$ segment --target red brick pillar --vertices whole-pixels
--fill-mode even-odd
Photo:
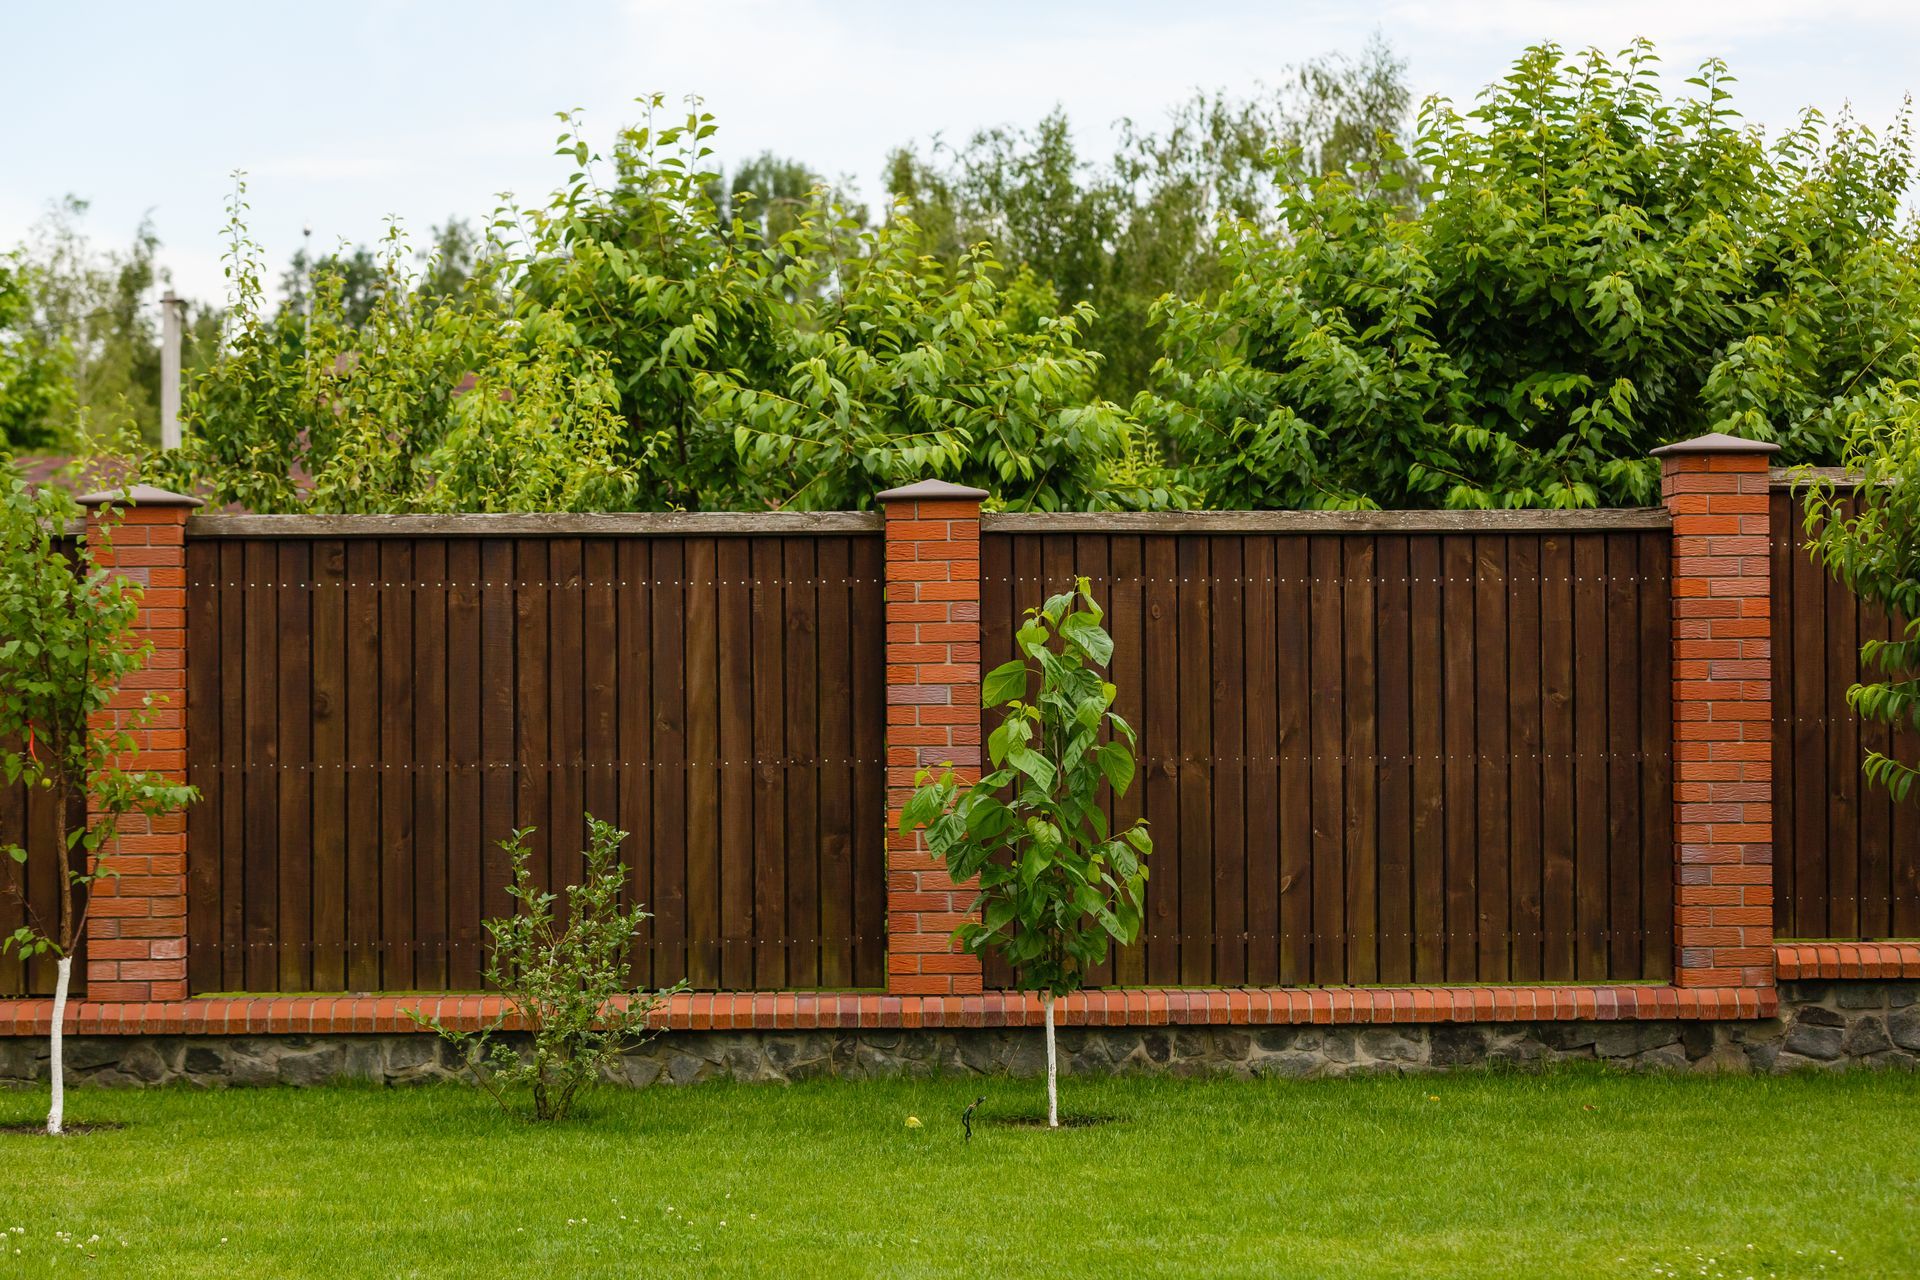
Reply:
[[[1769,544],[1769,461],[1777,446],[1716,433],[1653,450],[1662,462],[1662,496],[1672,516],[1673,789],[1677,871],[1675,906],[1676,985],[1697,987],[1769,986],[1773,983],[1771,595]]]
[[[981,760],[979,516],[984,491],[931,480],[880,493],[886,516],[886,652],[888,795],[888,993],[906,995],[977,994],[983,989],[980,961],[960,949],[951,936],[972,901],[972,887],[955,884],[927,851],[919,834],[897,835],[901,809],[913,790],[916,771],[950,762],[963,778],[977,778]]]
[[[145,669],[132,675],[103,716],[122,726],[149,695],[155,704],[147,724],[131,729],[139,767],[185,782],[186,572],[185,523],[200,500],[142,485],[88,495],[79,500],[88,509],[87,538],[98,565],[142,586],[144,592],[135,624],[136,634],[153,646]],[[118,841],[100,854],[117,876],[94,884],[87,924],[86,997],[92,1001],[160,1001],[186,998],[186,815],[176,814],[153,820],[132,814],[121,819]],[[100,508],[114,503],[115,517],[103,523]]]

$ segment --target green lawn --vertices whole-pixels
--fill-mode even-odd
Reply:
[[[1739,1276],[1900,1276],[1920,1273],[1920,1075],[1780,1079],[1635,1077],[1580,1071],[1257,1084],[1149,1079],[1065,1081],[1066,1110],[1114,1116],[1114,1123],[1053,1133],[1005,1124],[1040,1103],[1035,1082],[950,1080],[602,1091],[575,1122],[544,1129],[500,1117],[481,1097],[459,1088],[72,1092],[71,1119],[125,1121],[126,1128],[63,1140],[0,1134],[0,1276],[276,1277],[280,1276],[871,1275]],[[0,1122],[34,1118],[45,1093],[0,1093]],[[974,1091],[987,1094],[986,1124],[965,1144],[957,1116]]]

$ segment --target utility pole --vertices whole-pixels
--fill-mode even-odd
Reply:
[[[163,326],[161,358],[161,409],[160,432],[163,451],[180,447],[181,363],[184,302],[169,288],[161,300]]]

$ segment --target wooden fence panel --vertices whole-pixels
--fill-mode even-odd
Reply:
[[[882,544],[877,533],[617,536],[475,535],[220,536],[189,539],[189,775],[207,797],[189,813],[189,982],[193,991],[472,990],[481,986],[485,918],[506,912],[507,863],[496,844],[517,827],[531,827],[535,877],[552,888],[580,878],[588,810],[625,830],[632,898],[655,913],[635,950],[635,982],[729,989],[876,986],[884,979]],[[0,839],[12,808],[0,803]]]
[[[1201,984],[1659,980],[1672,973],[1668,535],[1663,529],[1452,531],[1407,529],[1317,533],[987,531],[982,538],[984,669],[1007,659],[1020,610],[1088,575],[1116,636],[1121,710],[1142,733],[1139,783],[1115,813],[1148,817],[1156,837],[1143,938],[1094,979]],[[989,965],[989,985],[1009,976]]]
[[[1883,611],[1864,602],[1834,579],[1810,553],[1799,492],[1777,485],[1771,499],[1774,715],[1773,732],[1775,843],[1775,932],[1784,939],[1872,939],[1920,937],[1920,814],[1914,801],[1896,804],[1885,790],[1867,784],[1860,769],[1868,751],[1879,750],[1910,761],[1920,755],[1920,735],[1860,721],[1846,704],[1846,689],[1863,676],[1858,647],[1870,639],[1895,639],[1900,633]]]

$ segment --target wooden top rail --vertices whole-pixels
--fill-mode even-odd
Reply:
[[[1827,481],[1839,486],[1858,486],[1861,482],[1861,476],[1845,467],[1799,467],[1783,468],[1770,468],[1769,477],[1771,487],[1777,489],[1792,489],[1805,487],[1809,481]]]
[[[1663,507],[1567,510],[1537,509],[1507,510],[1221,511],[1159,512],[989,513],[982,515],[982,533],[1236,534],[1525,533],[1548,531],[1611,531],[1669,529],[1670,515]]]
[[[198,514],[187,522],[188,535],[195,538],[494,537],[552,536],[557,537],[655,536],[672,537],[841,535],[882,531],[882,514],[861,512],[758,512],[738,513],[670,512],[662,513],[494,513],[361,515],[257,514]]]

